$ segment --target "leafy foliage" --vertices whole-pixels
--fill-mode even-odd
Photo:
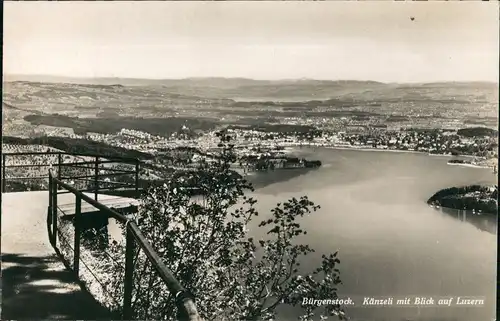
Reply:
[[[498,135],[498,131],[495,130],[490,128],[484,127],[475,127],[471,128],[467,128],[459,129],[456,134],[463,136],[468,137],[491,136],[495,136]]]

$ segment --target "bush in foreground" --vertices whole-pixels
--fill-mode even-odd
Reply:
[[[138,225],[160,256],[185,288],[195,296],[199,312],[204,320],[271,320],[276,318],[278,307],[287,305],[302,309],[300,320],[324,319],[328,316],[337,315],[340,320],[344,319],[343,307],[336,305],[320,306],[302,305],[302,298],[337,299],[337,287],[340,283],[337,253],[322,256],[322,260],[318,268],[305,274],[300,271],[300,261],[315,249],[297,242],[297,238],[307,233],[298,222],[300,218],[316,211],[319,207],[306,197],[294,198],[276,206],[272,211],[272,215],[257,225],[267,236],[263,239],[256,240],[250,236],[248,226],[259,215],[255,208],[256,200],[244,194],[253,187],[242,177],[233,174],[229,165],[237,161],[228,138],[221,134],[222,157],[215,163],[201,163],[197,177],[197,188],[202,190],[201,196],[192,198],[189,188],[193,182],[181,176],[163,186],[150,189],[143,197],[141,209],[136,218]],[[132,301],[135,317],[139,319],[174,320],[176,313],[174,299],[142,253],[136,254],[134,288]],[[112,272],[108,284],[115,285],[115,294],[121,295],[123,290],[118,279],[114,280]],[[114,250],[123,259],[123,248],[115,243]],[[118,272],[116,279],[122,276]]]

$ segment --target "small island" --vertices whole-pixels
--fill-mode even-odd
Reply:
[[[447,162],[449,166],[450,165],[459,165],[471,167],[485,168],[489,167],[475,160],[469,159],[452,159]]]
[[[303,158],[284,156],[278,156],[249,155],[242,157],[241,166],[251,171],[266,171],[278,169],[284,169],[307,168],[317,168],[322,165],[321,161],[317,160],[308,160]]]
[[[434,194],[427,202],[431,206],[448,208],[452,209],[472,211],[481,214],[497,215],[498,211],[498,185],[489,186],[475,185],[469,185],[471,186],[454,187],[443,189]]]
[[[453,160],[449,160],[448,163],[449,164],[473,164],[473,162],[468,160],[454,159]]]

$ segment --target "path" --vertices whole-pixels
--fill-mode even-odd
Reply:
[[[2,307],[0,319],[62,319],[81,320],[112,319],[111,314],[97,302],[93,298],[88,292],[82,290],[71,273],[57,256],[48,239],[46,220],[48,201],[48,191],[34,191],[2,194],[2,228],[1,232],[2,270],[1,286],[2,292]],[[61,204],[71,202],[72,194],[60,195]]]

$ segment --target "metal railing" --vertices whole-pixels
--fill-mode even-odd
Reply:
[[[58,180],[68,181],[73,185],[77,186],[79,191],[93,192],[95,201],[98,194],[107,191],[123,189],[132,189],[138,195],[139,187],[139,176],[140,160],[133,158],[62,152],[31,152],[27,153],[2,153],[2,193],[9,192],[9,184],[32,185],[36,189],[47,190],[48,179],[46,168],[55,169]],[[38,158],[39,163],[35,163]]]
[[[58,199],[59,191],[63,189],[76,196],[73,221],[74,231],[72,240],[65,239],[73,251],[73,260],[71,267],[76,276],[80,280],[80,270],[82,242],[82,222],[86,214],[82,212],[82,200],[99,210],[99,214],[114,219],[118,222],[124,224],[126,234],[125,259],[123,279],[123,291],[121,315],[123,320],[129,320],[135,317],[134,308],[132,304],[132,294],[134,286],[134,267],[138,252],[142,250],[153,269],[159,276],[168,291],[165,295],[172,295],[175,299],[175,304],[177,308],[177,319],[183,321],[201,321],[193,297],[182,286],[163,262],[161,258],[155,251],[152,246],[147,240],[135,222],[127,217],[87,196],[81,191],[59,179],[53,170],[49,170],[49,203],[47,221],[48,231],[50,242],[54,248],[58,251],[58,236],[61,243],[61,229],[58,225],[60,222],[58,218]],[[142,316],[137,317],[143,320]]]

